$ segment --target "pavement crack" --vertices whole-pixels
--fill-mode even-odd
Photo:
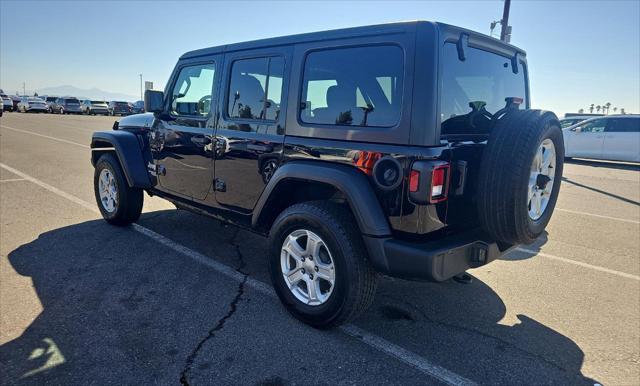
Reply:
[[[231,236],[226,241],[226,243],[232,246],[235,250],[236,254],[236,258],[238,262],[236,269],[238,272],[244,275],[248,275],[248,273],[244,272],[244,268],[246,267],[246,263],[243,255],[241,250],[241,246],[237,243],[236,239],[241,232],[241,228],[235,226],[235,229]]]
[[[181,371],[180,382],[183,386],[189,386],[188,375],[192,368],[198,354],[207,342],[215,336],[216,332],[222,330],[226,322],[234,315],[237,310],[238,304],[244,294],[245,286],[248,276],[247,274],[243,274],[244,276],[238,287],[236,294],[229,306],[229,310],[216,324],[200,342],[196,346],[189,356],[187,358],[184,369]]]
[[[226,322],[234,315],[237,310],[238,305],[245,291],[245,285],[250,275],[242,270],[246,267],[246,263],[242,254],[239,243],[237,244],[236,239],[241,230],[237,227],[226,241],[226,243],[234,248],[236,252],[238,263],[236,271],[243,275],[243,279],[239,284],[236,294],[230,303],[228,312],[224,315],[200,342],[196,346],[189,356],[187,358],[184,369],[181,371],[180,382],[183,386],[189,386],[188,375],[192,368],[196,358],[199,352],[209,340],[215,337],[216,332],[222,330]]]

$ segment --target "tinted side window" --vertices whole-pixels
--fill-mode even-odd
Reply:
[[[228,98],[227,115],[231,118],[258,120],[275,120],[279,118],[284,67],[284,59],[279,57],[258,58],[238,60],[232,64]]]
[[[206,63],[185,67],[181,69],[172,91],[171,96],[171,114],[182,116],[207,116],[211,108],[212,91],[215,72],[215,63]]]
[[[622,118],[618,119],[610,119],[606,128],[606,132],[640,132],[640,118]]]
[[[302,122],[318,124],[380,127],[391,127],[397,124],[400,118],[402,100],[404,57],[402,49],[397,46],[386,46],[356,47],[316,51],[309,54],[305,60],[300,118]]]
[[[595,119],[597,120],[590,121],[583,124],[579,126],[581,132],[590,133],[599,133],[604,132],[605,127],[607,124],[607,120],[603,119]]]
[[[452,43],[447,43],[442,47],[441,108],[442,134],[458,134],[481,133],[489,130],[491,116],[506,106],[505,98],[513,97],[522,99],[522,107],[526,106],[526,92],[525,69],[522,64],[518,62],[518,74],[514,73],[511,59],[486,51],[470,47],[465,50],[465,61],[459,60],[456,45]]]
[[[573,125],[583,120],[584,119],[563,119],[565,120],[561,120],[561,128],[565,128]]]

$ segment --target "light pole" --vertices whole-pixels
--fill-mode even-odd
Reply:
[[[503,16],[501,22],[501,33],[500,40],[507,42],[508,42],[507,37],[508,33],[510,35],[508,31],[509,27],[508,23],[510,7],[511,0],[504,0]]]
[[[139,74],[140,80],[140,90],[141,100],[144,100],[143,91],[143,74],[141,73]]]
[[[26,96],[26,84],[23,80],[23,96]]]

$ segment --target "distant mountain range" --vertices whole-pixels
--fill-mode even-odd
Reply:
[[[139,100],[139,96],[125,94],[105,91],[95,88],[87,89],[83,89],[68,85],[62,85],[64,86],[49,87],[38,89],[36,90],[38,95],[61,96],[73,96],[82,99],[103,100],[112,101],[110,100],[135,101]]]

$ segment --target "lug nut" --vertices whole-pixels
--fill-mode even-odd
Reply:
[[[314,277],[313,274],[309,274],[309,277],[312,281]]]
[[[303,261],[305,261],[305,257],[301,257],[301,261],[305,262]]]
[[[305,269],[301,269],[301,273],[304,274],[306,273]]]
[[[309,256],[309,260],[311,260],[312,262],[313,258],[312,256],[311,256]]]
[[[319,269],[317,266],[314,268],[317,273],[319,271]]]

